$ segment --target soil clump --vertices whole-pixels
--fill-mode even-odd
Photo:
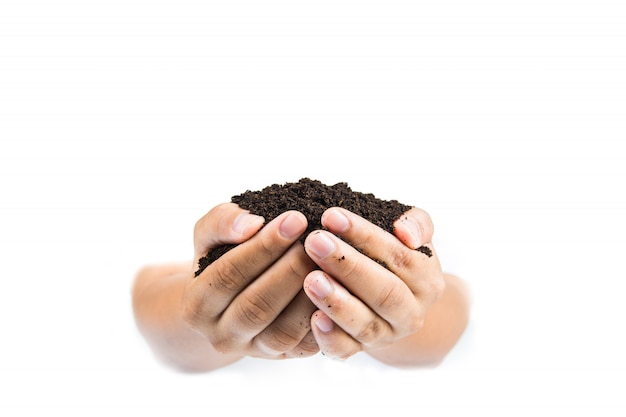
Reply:
[[[330,186],[309,178],[302,178],[298,182],[272,185],[266,187],[259,191],[247,191],[231,198],[231,202],[238,204],[241,208],[263,217],[267,223],[282,213],[289,210],[297,210],[306,216],[309,226],[300,238],[302,242],[311,231],[325,228],[321,225],[321,217],[324,211],[331,207],[341,207],[361,216],[376,225],[393,234],[393,223],[404,213],[412,207],[401,203],[396,200],[383,200],[376,197],[372,194],[353,191],[347,184],[343,182]],[[236,245],[223,245],[213,249],[205,256],[200,258],[195,276],[199,275],[205,268]],[[433,256],[428,247],[423,246],[417,249],[428,256]]]

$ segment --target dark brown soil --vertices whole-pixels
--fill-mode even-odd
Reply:
[[[289,210],[297,210],[304,214],[308,221],[308,227],[299,240],[304,241],[307,235],[314,230],[324,228],[321,224],[321,216],[328,207],[342,207],[361,216],[387,231],[393,234],[393,223],[412,207],[393,200],[387,201],[376,198],[373,194],[368,194],[354,191],[345,183],[338,183],[332,186],[325,185],[319,181],[303,178],[296,183],[276,184],[268,186],[259,191],[248,191],[232,197],[231,201],[254,214],[263,216],[267,223],[282,213]],[[212,250],[204,257],[199,260],[199,268],[195,275],[197,276],[209,265],[236,245],[223,245]],[[426,247],[420,247],[420,251],[428,256],[432,256],[430,249]]]

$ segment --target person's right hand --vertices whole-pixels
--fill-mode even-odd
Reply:
[[[185,289],[182,305],[182,316],[192,329],[205,336],[218,352],[276,359],[310,356],[320,351],[310,329],[310,318],[316,308],[302,290],[304,278],[317,267],[306,254],[302,245],[298,240],[307,227],[306,216],[296,211],[287,211],[264,226],[264,218],[253,215],[232,203],[224,203],[213,208],[197,222],[194,231],[195,264],[213,248],[226,244],[239,244],[211,264],[196,277],[190,276]]]

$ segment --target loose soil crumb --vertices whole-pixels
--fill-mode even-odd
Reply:
[[[233,196],[231,202],[236,203],[242,208],[262,217],[268,222],[288,210],[297,210],[306,216],[309,226],[300,238],[303,243],[307,235],[316,229],[323,229],[321,222],[321,217],[324,211],[331,207],[341,207],[361,216],[376,225],[393,234],[393,223],[412,207],[401,203],[396,200],[383,200],[376,198],[373,194],[353,191],[346,183],[339,183],[329,186],[317,180],[303,178],[295,183],[287,183],[283,185],[275,184],[268,186],[259,191],[247,191],[242,194]],[[204,257],[200,259],[198,264],[199,268],[195,275],[197,276],[210,264],[236,245],[223,245],[213,249]],[[417,249],[430,257],[433,252],[428,248],[423,246]]]
[[[425,246],[420,246],[422,247],[418,247],[416,250],[422,253],[423,253],[429,257],[432,257],[433,255],[432,251],[429,247]]]

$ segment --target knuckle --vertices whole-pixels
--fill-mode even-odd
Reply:
[[[396,283],[393,283],[390,288],[386,291],[382,293],[380,297],[376,303],[374,310],[379,312],[380,315],[384,316],[388,315],[391,311],[397,310],[398,306],[403,305],[406,296],[402,287]]]
[[[290,251],[285,258],[288,260],[287,265],[287,274],[294,277],[303,278],[315,269],[316,265],[306,254],[301,244],[297,244],[291,247]]]
[[[277,327],[263,337],[260,341],[265,348],[278,353],[284,353],[292,350],[301,343],[301,339],[296,335],[288,332],[279,327]]]
[[[259,242],[259,246],[258,251],[259,249],[260,255],[264,258],[274,258],[278,249],[276,246],[276,241],[275,237],[268,234],[262,234]]]
[[[437,273],[429,277],[421,283],[422,290],[421,291],[421,298],[428,303],[434,302],[439,299],[441,295],[445,292],[446,285],[445,280],[442,273]]]
[[[188,293],[184,296],[180,311],[182,320],[190,327],[194,330],[203,333],[202,330],[212,319],[205,309],[205,299],[196,293],[192,293],[192,295]]]
[[[407,269],[411,269],[413,265],[414,255],[412,251],[405,250],[405,248],[398,247],[391,251],[391,255],[390,262],[392,270],[397,270],[401,271]]]
[[[309,273],[317,268],[317,266],[313,260],[307,255],[302,244],[300,243],[295,243],[298,247],[298,251],[300,256],[298,261],[296,263],[297,268],[295,268],[297,273],[299,273],[299,276],[304,277],[308,275]]]
[[[182,313],[181,311],[183,321],[187,324],[194,329],[199,329],[200,325],[204,320],[205,316],[201,312],[201,311],[198,307],[197,303],[186,303],[182,308]]]
[[[384,329],[384,327],[378,318],[373,318],[375,319],[370,320],[366,325],[359,330],[355,338],[360,342],[365,345],[371,344],[379,340]]]
[[[274,318],[276,313],[271,303],[264,297],[261,294],[255,293],[244,298],[240,304],[236,312],[236,318],[246,326],[253,329],[265,326],[269,322]]]
[[[221,353],[230,353],[237,347],[237,337],[230,332],[223,333],[214,327],[214,319],[205,314],[198,304],[188,303],[182,308],[182,319],[191,330],[206,338],[216,350]]]
[[[310,271],[309,269],[304,270],[306,269],[298,262],[289,262],[288,266],[290,275],[293,276],[301,278],[305,277]]]
[[[210,339],[211,344],[216,351],[223,354],[226,354],[234,351],[237,345],[236,339],[229,334],[228,335],[217,333],[212,335]]]
[[[215,287],[225,292],[238,292],[244,284],[245,278],[242,272],[237,265],[228,259],[228,257],[223,257],[211,265],[213,274],[212,278],[212,282]]]
[[[405,313],[400,322],[391,329],[395,337],[403,337],[420,331],[423,327],[425,322],[427,307],[419,297],[414,297],[411,302],[404,304],[403,310]]]
[[[361,250],[367,255],[369,248],[376,247],[376,237],[374,233],[367,233],[359,237],[361,239],[355,239],[352,243],[353,245]]]
[[[406,328],[409,334],[415,333],[419,331],[423,328],[424,324],[424,314],[419,310],[415,309],[409,316],[406,322],[407,324]]]
[[[314,337],[310,334],[302,340],[296,347],[293,351],[294,355],[292,356],[301,357],[305,357],[314,355],[320,351],[319,345],[317,343]]]
[[[354,282],[358,282],[359,278],[362,274],[362,267],[358,261],[347,261],[347,260],[343,262],[343,269],[341,273],[342,281],[346,283]]]

